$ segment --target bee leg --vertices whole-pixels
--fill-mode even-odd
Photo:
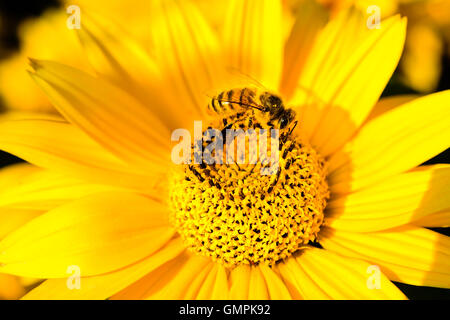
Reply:
[[[288,136],[290,136],[295,129],[298,123],[297,119],[294,123],[294,124],[290,130],[289,131],[287,135]]]
[[[295,145],[295,144],[291,142],[290,145],[285,148],[282,154],[282,158],[285,159],[286,159],[287,156],[289,152],[290,152],[294,149]],[[281,167],[279,167],[278,170],[277,175],[273,182],[271,184],[268,189],[268,193],[270,193],[273,189],[273,188],[277,183],[279,179],[281,172]],[[292,158],[290,159],[288,159],[285,165],[285,169],[289,169],[289,168],[293,161]]]
[[[225,141],[226,139],[225,140],[226,137],[226,130],[230,129],[233,125],[235,123],[230,123],[226,125],[221,131],[222,136],[224,139]]]
[[[271,193],[273,190],[273,189],[276,185],[279,179],[281,172],[281,168],[278,168],[278,171],[276,177],[269,187],[267,191],[267,193]]]
[[[200,182],[204,182],[205,180],[205,178],[193,167],[195,166],[189,165],[188,167],[191,172],[195,175]]]

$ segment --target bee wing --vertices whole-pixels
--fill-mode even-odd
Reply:
[[[227,67],[226,70],[226,75],[221,79],[220,84],[216,84],[214,88],[207,88],[203,93],[211,99],[216,96],[221,92],[228,91],[234,88],[246,88],[255,89],[259,91],[270,91],[256,79],[250,76],[235,68]]]
[[[261,91],[271,91],[264,86],[264,85],[255,78],[248,74],[247,74],[236,68],[230,67],[226,68],[226,69],[229,79],[230,82],[233,83],[234,87],[244,87],[257,89]]]

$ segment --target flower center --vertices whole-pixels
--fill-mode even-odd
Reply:
[[[323,159],[307,144],[296,137],[291,136],[279,146],[279,163],[273,174],[263,175],[260,170],[268,165],[260,162],[253,164],[182,164],[182,170],[175,171],[170,184],[171,220],[176,229],[183,239],[187,247],[196,253],[208,256],[228,267],[234,267],[241,264],[255,265],[261,263],[271,265],[290,256],[311,241],[315,240],[323,221],[323,213],[329,194]]]

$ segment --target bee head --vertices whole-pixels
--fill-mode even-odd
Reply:
[[[263,94],[262,94],[260,98],[264,111],[269,112],[273,114],[277,112],[283,107],[283,103],[281,99],[277,96],[267,92]]]
[[[280,117],[279,121],[280,129],[284,129],[285,128],[294,120],[295,116],[295,112],[291,109],[286,109],[282,114]]]

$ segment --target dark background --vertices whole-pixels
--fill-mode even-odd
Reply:
[[[0,0],[0,13],[2,21],[2,27],[0,30],[0,59],[4,58],[20,48],[20,44],[16,33],[17,27],[23,19],[34,16],[38,16],[48,7],[55,7],[59,5],[58,1],[54,0],[26,1],[20,1]],[[397,283],[395,284],[411,299],[450,299],[450,289],[445,289],[426,287],[419,287]],[[405,86],[399,81],[395,73],[382,96],[412,93],[418,93],[410,88]],[[450,57],[445,55],[442,58],[443,66],[443,70],[437,91],[450,89]],[[22,161],[16,157],[0,151],[0,168],[4,166]],[[450,149],[433,158],[424,164],[445,163],[450,163]],[[434,228],[434,230],[443,234],[450,236],[450,228]]]

